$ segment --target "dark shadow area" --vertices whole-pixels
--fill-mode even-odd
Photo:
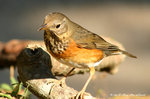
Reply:
[[[17,58],[17,63],[18,71],[21,75],[19,76],[23,76],[22,77],[27,79],[30,80],[31,78],[34,79],[38,79],[51,78],[55,78],[52,73],[51,68],[52,70],[52,65],[51,63],[49,54],[48,54],[41,48],[32,48],[34,49],[29,48],[25,48],[23,51],[22,50],[20,54]],[[35,76],[35,74],[39,75],[40,76]],[[31,74],[28,76],[26,75]],[[30,79],[26,78],[29,77]],[[33,77],[30,76],[32,75]]]

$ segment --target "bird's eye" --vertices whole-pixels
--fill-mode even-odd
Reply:
[[[60,24],[56,25],[56,28],[59,28],[60,26]]]

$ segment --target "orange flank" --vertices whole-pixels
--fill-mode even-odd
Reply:
[[[79,63],[93,63],[97,62],[103,58],[103,52],[101,50],[95,49],[88,49],[80,47],[78,47],[78,45],[74,42],[76,41],[72,40],[71,41],[69,44],[67,49],[61,54],[58,54],[54,57],[66,59],[68,60],[68,59],[74,62]]]

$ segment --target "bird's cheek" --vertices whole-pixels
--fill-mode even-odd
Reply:
[[[67,32],[67,29],[65,28],[61,28],[59,29],[55,32],[59,35],[63,34],[63,33]]]
[[[65,32],[67,32],[67,28],[65,27],[63,28],[62,29],[63,34]]]
[[[68,30],[68,26],[65,25],[62,29],[63,32],[67,32]]]

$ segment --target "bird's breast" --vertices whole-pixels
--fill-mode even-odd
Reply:
[[[54,53],[54,55],[63,53],[63,51],[65,51],[68,45],[68,41],[66,40],[60,40],[54,33],[46,32],[44,34],[44,41],[47,49],[50,53],[51,54],[53,55]]]

